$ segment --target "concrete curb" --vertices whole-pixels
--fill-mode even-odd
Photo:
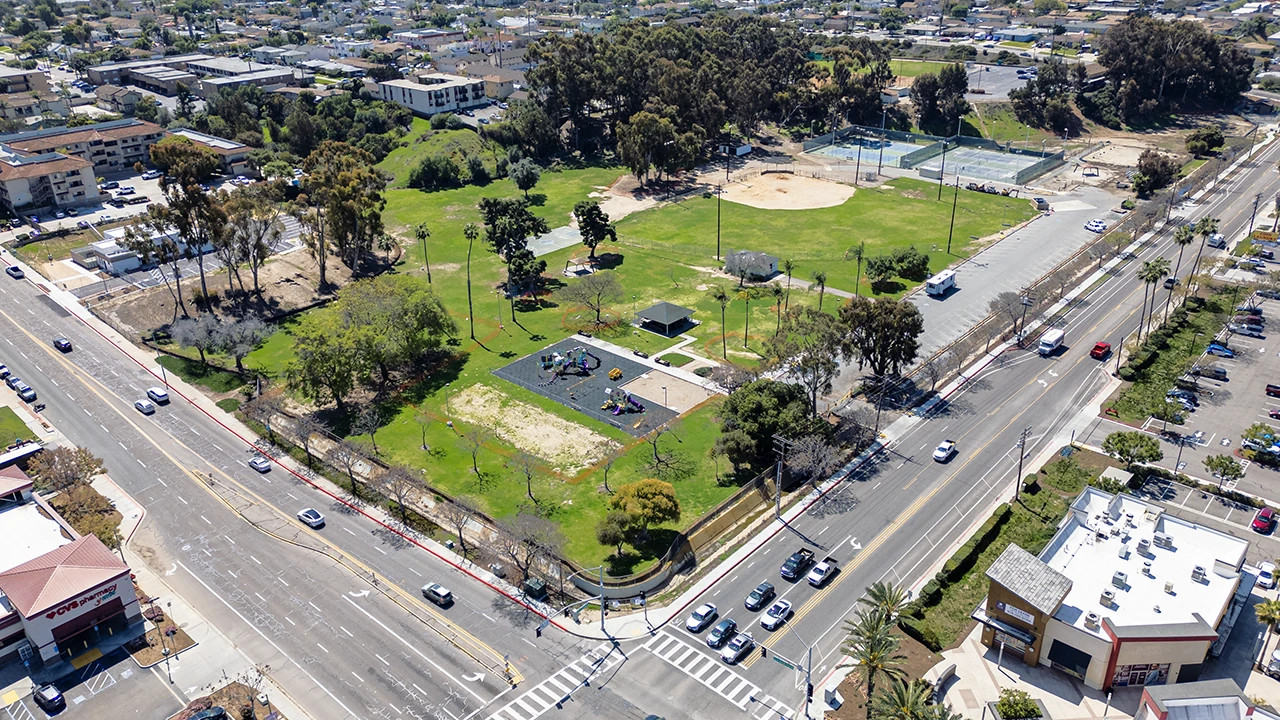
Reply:
[[[185,648],[170,653],[168,657],[149,664],[144,665],[137,660],[132,653],[129,653],[130,657],[140,669],[149,669],[161,665],[167,660],[171,660],[186,652],[199,646],[201,643],[193,641],[193,644]]]

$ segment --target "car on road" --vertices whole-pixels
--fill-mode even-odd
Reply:
[[[776,593],[774,586],[771,583],[763,582],[750,592],[745,601],[745,608],[751,611],[758,611],[766,605],[775,597]]]
[[[717,649],[725,645],[732,636],[736,634],[737,626],[736,621],[730,618],[725,618],[715,625],[705,640],[708,646]]]
[[[6,269],[6,273],[11,277],[15,279],[20,279],[24,278],[24,272],[20,267],[16,266],[7,266]]]
[[[60,210],[55,212],[55,218],[58,219],[63,219],[66,217],[66,213]]]
[[[798,580],[813,562],[814,555],[812,551],[807,548],[802,548],[789,556],[780,569],[780,573],[783,578],[790,581]]]
[[[5,364],[0,363],[0,378],[5,378],[9,377],[11,373]]]
[[[760,625],[767,630],[774,631],[784,623],[789,618],[792,613],[792,604],[789,600],[783,599],[778,599],[760,619]]]
[[[267,458],[261,455],[256,455],[248,461],[248,466],[260,473],[265,473],[271,471],[271,463]]]
[[[743,633],[733,638],[724,648],[721,652],[721,660],[728,664],[734,664],[740,661],[755,645],[754,641],[750,633]]]
[[[100,190],[110,190],[119,188],[119,181],[105,181],[98,186]]]
[[[693,611],[686,622],[686,629],[695,633],[699,633],[718,617],[718,611],[716,605],[709,603],[705,603]]]
[[[1256,532],[1264,534],[1268,534],[1274,529],[1276,522],[1276,514],[1274,509],[1269,507],[1264,507],[1258,511],[1251,524],[1251,528]]]
[[[144,399],[140,399],[134,402],[134,408],[143,414],[148,415],[154,414],[156,411],[156,407],[151,401]]]
[[[1090,357],[1099,360],[1104,360],[1111,354],[1111,345],[1106,342],[1100,341],[1095,343],[1094,347],[1090,350]]]
[[[147,397],[158,404],[167,404],[169,401],[169,395],[165,388],[157,387],[149,387],[146,392]]]
[[[1089,231],[1095,233],[1101,233],[1105,231],[1107,226],[1105,221],[1100,219],[1094,219],[1085,223],[1084,228]]]
[[[1165,279],[1163,286],[1166,289],[1174,289],[1178,282],[1177,278],[1170,277]]]
[[[1259,571],[1256,583],[1257,586],[1264,589],[1273,589],[1276,585],[1276,565],[1271,562],[1262,562],[1259,567]]]
[[[36,705],[48,715],[52,715],[57,713],[66,708],[65,699],[59,690],[52,684],[45,684],[36,689],[33,693],[33,699]]]
[[[421,591],[424,597],[441,607],[446,607],[453,604],[454,600],[451,591],[438,583],[427,583],[422,587]]]
[[[952,440],[945,440],[938,445],[933,454],[933,459],[937,462],[944,463],[950,460],[956,452],[956,443]]]
[[[313,508],[305,508],[296,515],[299,520],[313,529],[321,527],[325,524],[325,517],[317,510]]]
[[[38,397],[36,391],[30,386],[23,383],[17,390],[18,397],[26,402],[30,403],[35,401]]]
[[[1206,351],[1208,354],[1226,358],[1234,358],[1235,356],[1232,350],[1224,346],[1217,343],[1212,343],[1207,347]]]
[[[809,585],[820,588],[838,572],[837,561],[834,557],[827,556],[811,570],[806,579]]]
[[[10,374],[5,377],[5,384],[11,389],[16,391],[18,387],[25,384],[18,376]]]
[[[70,340],[63,336],[56,336],[52,342],[55,348],[64,353],[69,352],[73,349]]]

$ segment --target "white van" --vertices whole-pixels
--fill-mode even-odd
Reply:
[[[1062,346],[1065,339],[1065,331],[1061,329],[1052,329],[1042,335],[1038,347],[1038,353],[1042,356],[1047,356],[1053,353]]]
[[[955,270],[945,270],[926,280],[925,290],[928,295],[935,296],[945,296],[951,289],[956,287],[955,281],[956,275]]]
[[[1218,248],[1225,248],[1226,244],[1225,237],[1220,233],[1213,233],[1208,239],[1206,243],[1209,247]]]

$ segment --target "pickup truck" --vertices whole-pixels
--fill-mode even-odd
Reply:
[[[798,580],[804,572],[813,562],[814,555],[812,551],[806,548],[802,548],[791,555],[783,564],[780,571],[783,578],[787,580]]]
[[[829,556],[824,558],[822,562],[818,563],[809,573],[807,577],[807,582],[812,586],[820,588],[837,572],[837,560],[833,557]]]

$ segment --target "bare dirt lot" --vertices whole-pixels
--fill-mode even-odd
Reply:
[[[681,415],[716,394],[703,387],[666,373],[658,371],[652,371],[620,386],[625,390],[640,397],[673,410]]]
[[[787,173],[768,173],[740,182],[730,183],[724,190],[724,199],[762,209],[809,209],[838,206],[853,196],[855,187],[829,181],[798,176]]]
[[[610,452],[620,448],[617,443],[576,423],[561,418],[527,403],[513,399],[498,389],[482,384],[476,384],[453,396],[451,403],[452,412],[465,421],[491,429],[502,439],[520,449],[548,461],[561,473],[572,475],[600,460]]]

